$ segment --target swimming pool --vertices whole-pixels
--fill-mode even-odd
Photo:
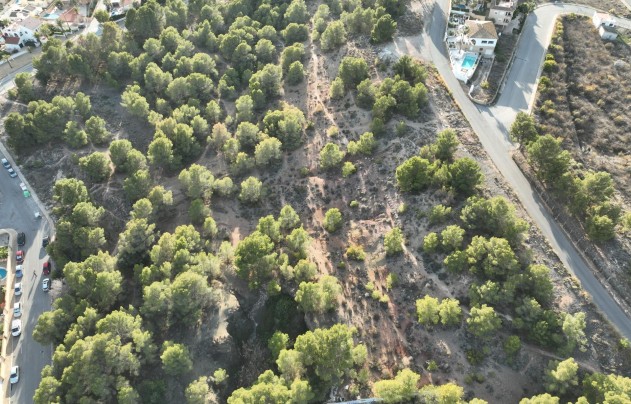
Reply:
[[[1,268],[0,266],[0,279],[5,279],[7,274],[7,270],[5,268]]]
[[[477,56],[468,54],[468,55],[465,56],[461,64],[461,67],[465,69],[469,69],[473,67],[475,65],[477,58]]]
[[[57,19],[59,18],[59,14],[53,13],[48,13],[43,16],[44,19],[48,19],[52,20]]]

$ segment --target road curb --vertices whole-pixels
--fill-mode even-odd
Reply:
[[[10,333],[10,329],[12,316],[11,310],[14,292],[15,257],[15,253],[17,249],[17,232],[13,229],[0,229],[0,234],[7,234],[9,237],[9,253],[7,259],[7,269],[5,296],[5,306],[3,312],[4,316],[3,327],[3,335],[2,348],[0,352],[0,380],[2,383],[2,403],[8,404],[10,400],[11,385],[8,383],[10,370],[11,366],[13,362],[13,358],[7,358],[8,345],[13,343]]]
[[[0,150],[14,168],[20,180],[30,189],[31,197],[46,220],[50,230],[50,237],[55,233],[55,226],[54,222],[50,216],[45,206],[38,197],[34,189],[22,173],[20,168],[15,162],[12,156],[2,142],[0,140]]]

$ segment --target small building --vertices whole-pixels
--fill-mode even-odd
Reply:
[[[465,23],[467,40],[462,44],[466,45],[464,49],[470,52],[480,53],[483,57],[489,57],[493,56],[495,47],[497,43],[498,37],[493,21],[481,21],[467,20]]]
[[[34,31],[31,29],[26,27],[20,23],[14,23],[2,29],[2,34],[5,38],[8,37],[19,37],[19,43],[22,44],[28,41],[37,41]]]
[[[517,1],[507,0],[492,0],[491,5],[489,9],[489,14],[488,18],[493,21],[495,25],[503,27],[509,24],[512,20],[515,12],[517,8]]]
[[[603,40],[607,40],[614,41],[617,39],[618,35],[616,28],[604,25],[601,25],[598,29],[600,36]]]
[[[612,27],[612,28],[616,26],[616,21],[614,17],[607,13],[596,12],[592,17],[592,21],[594,25],[594,27],[598,28],[601,26]]]
[[[64,27],[70,29],[75,29],[79,24],[84,23],[85,17],[81,16],[79,12],[76,8],[70,8],[64,12],[60,15],[58,21],[61,21]]]
[[[23,48],[24,45],[21,40],[20,37],[16,36],[5,36],[7,35],[3,36],[4,42],[4,50],[9,53],[15,53],[19,51]]]

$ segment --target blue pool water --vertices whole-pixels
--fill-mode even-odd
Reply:
[[[2,279],[6,278],[7,272],[8,271],[4,268],[0,268],[0,279]]]
[[[477,59],[477,57],[473,55],[466,55],[462,62],[461,67],[465,69],[468,69],[473,67],[474,66]]]
[[[59,16],[59,14],[53,13],[48,13],[43,16],[44,19],[57,19]]]

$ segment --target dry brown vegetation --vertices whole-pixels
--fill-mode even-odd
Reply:
[[[430,103],[413,121],[394,116],[372,157],[353,158],[358,173],[344,180],[338,172],[325,173],[318,169],[318,152],[328,140],[345,145],[368,129],[372,113],[356,107],[352,94],[336,102],[329,101],[328,90],[342,56],[363,56],[369,61],[374,61],[379,49],[349,45],[332,54],[322,55],[311,43],[305,65],[306,81],[297,87],[285,87],[284,99],[304,111],[310,122],[303,147],[285,156],[282,163],[270,169],[254,172],[265,183],[265,197],[260,205],[253,207],[242,206],[233,198],[213,199],[212,213],[224,236],[235,244],[254,229],[258,218],[270,214],[277,215],[284,203],[293,205],[313,240],[308,257],[319,266],[319,273],[335,275],[342,283],[343,293],[338,310],[328,315],[306,315],[306,324],[311,329],[340,322],[357,326],[358,338],[369,348],[372,379],[390,377],[404,366],[423,374],[423,383],[455,381],[464,386],[469,397],[479,397],[492,402],[516,402],[519,398],[540,392],[540,380],[550,359],[559,359],[556,355],[526,344],[515,361],[510,365],[502,349],[490,349],[488,360],[474,365],[466,358],[472,347],[464,325],[452,330],[423,328],[416,320],[414,300],[427,294],[441,298],[454,297],[466,302],[472,276],[451,274],[420,251],[424,235],[441,228],[430,226],[427,219],[428,210],[440,203],[458,208],[463,203],[442,190],[429,191],[416,196],[402,195],[396,190],[394,176],[396,166],[434,140],[437,132],[445,128],[456,129],[461,144],[456,154],[474,158],[481,166],[486,179],[482,195],[487,196],[504,195],[516,204],[516,199],[490,161],[436,73],[430,67],[427,81]],[[249,290],[243,281],[227,274],[224,304],[211,324],[204,324],[188,342],[196,362],[195,372],[200,376],[222,366],[233,370],[232,382],[247,386],[263,369],[272,368],[263,338],[253,339],[253,321],[262,322],[265,314],[258,313],[259,292]],[[588,351],[574,354],[584,369],[624,373],[630,360],[617,345],[617,335],[611,331],[573,279],[569,276],[534,226],[524,242],[532,251],[532,257],[519,257],[554,268],[555,300],[553,307],[568,313],[586,311],[590,342]],[[44,201],[51,203],[51,186],[56,178],[81,176],[76,163],[78,155],[61,145],[52,145],[19,160],[25,173]],[[120,94],[101,85],[83,86],[79,89],[91,96],[94,114],[108,117],[109,130],[119,138],[129,138],[143,154],[153,134],[150,128],[129,117],[120,104]],[[122,191],[122,174],[116,174],[107,184],[93,186],[90,193],[96,203],[106,208],[110,225],[108,236],[113,241],[127,219],[129,208]],[[160,231],[172,231],[177,225],[188,224],[188,204],[175,177],[159,178],[160,184],[173,191],[176,207],[171,219],[158,224]],[[403,228],[407,247],[401,257],[386,258],[382,235],[396,225]],[[343,212],[345,225],[339,233],[331,236],[322,229],[323,211],[336,206]],[[209,150],[196,162],[209,168],[219,177],[228,171],[224,159]],[[364,263],[348,261],[343,254],[350,243],[362,245],[368,256]],[[239,304],[242,308],[236,327],[240,327],[240,339],[226,326]],[[45,96],[77,93],[77,84],[61,88],[52,85]],[[389,297],[389,302],[382,303],[370,297],[366,284],[372,281],[376,289]],[[388,69],[378,70],[372,67],[371,78],[377,82],[391,73]],[[339,136],[329,139],[326,133],[331,124],[339,127]],[[398,282],[388,290],[386,279],[389,274],[396,274]],[[394,127],[401,120],[407,128],[405,133],[397,135]],[[370,394],[368,384],[361,386],[363,396]],[[430,361],[436,362],[438,370],[428,371]],[[350,201],[358,201],[358,208],[349,208]],[[5,104],[3,113],[17,106]],[[234,110],[233,103],[226,103],[226,110]],[[518,215],[525,217],[525,212],[518,206]]]
[[[631,140],[631,48],[622,41],[603,41],[589,19],[575,16],[568,16],[559,21],[548,53],[554,56],[557,66],[542,74],[535,111],[542,134],[548,133],[564,139],[563,145],[579,165],[587,169],[610,172],[615,183],[617,201],[627,208],[631,204],[631,155],[628,147]],[[631,246],[629,238],[624,236],[601,247],[601,256],[609,276],[622,277],[621,282],[612,282],[629,301],[631,297],[624,285],[631,283],[631,269],[629,265]]]

